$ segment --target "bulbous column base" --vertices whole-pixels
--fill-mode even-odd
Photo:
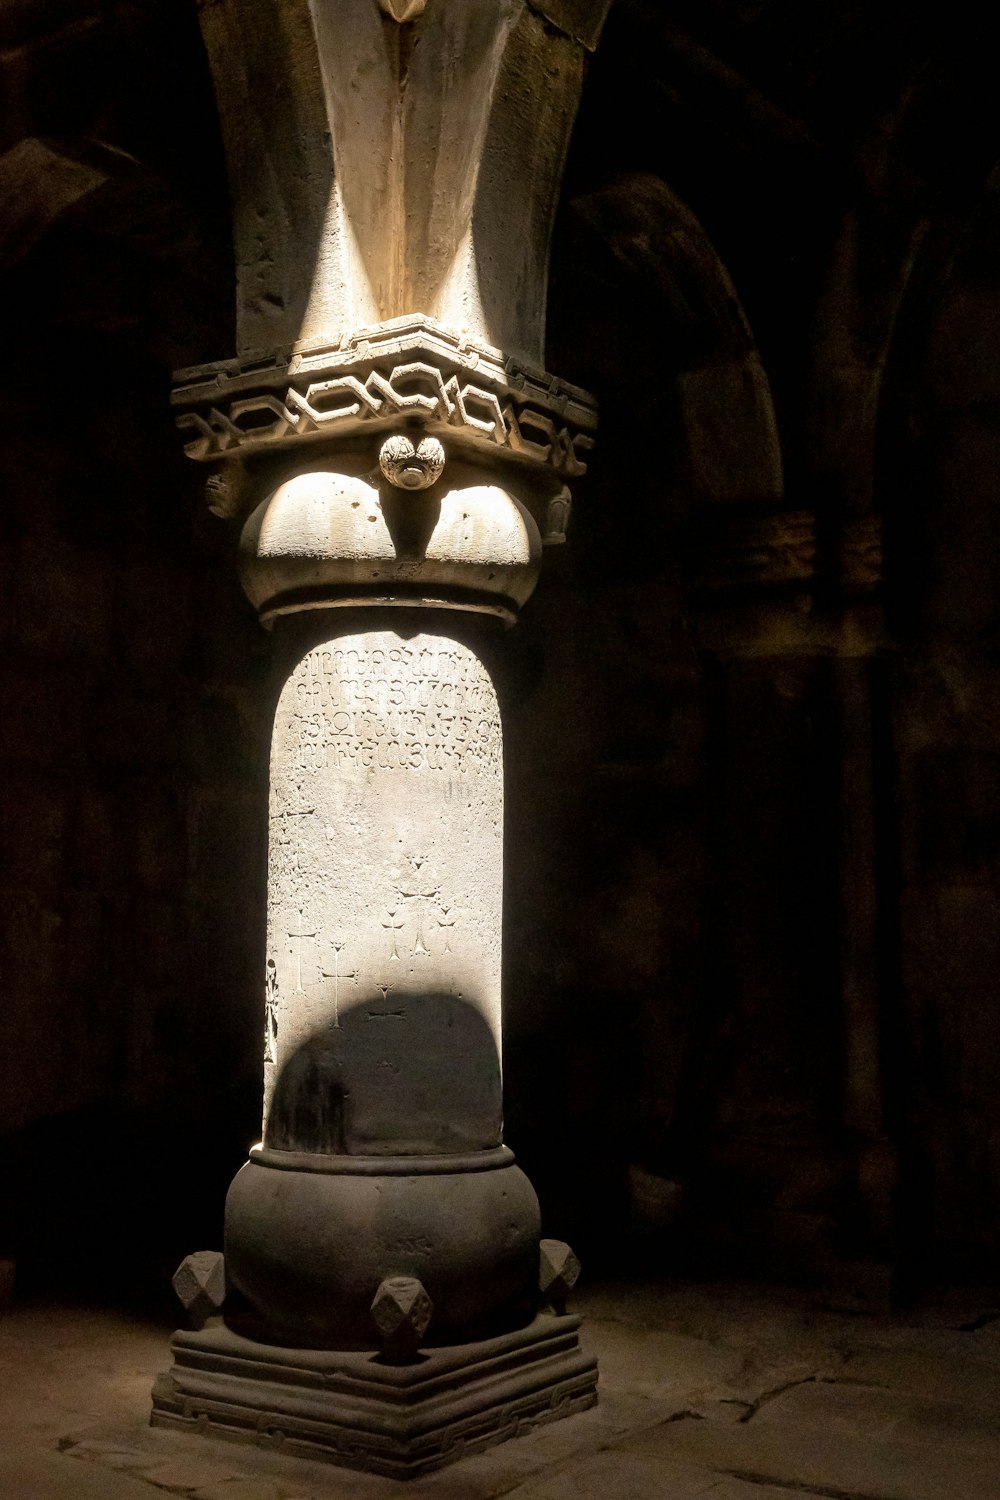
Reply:
[[[370,1308],[377,1288],[387,1277],[410,1276],[421,1281],[434,1306],[425,1345],[459,1344],[490,1337],[527,1325],[538,1306],[539,1207],[533,1188],[506,1147],[462,1156],[412,1157],[330,1157],[271,1151],[256,1151],[234,1180],[227,1197],[225,1247],[228,1293],[226,1321],[236,1331],[259,1341],[302,1349],[370,1349],[378,1342]]]

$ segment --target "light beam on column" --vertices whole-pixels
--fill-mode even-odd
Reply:
[[[174,1366],[155,1384],[153,1421],[256,1439],[388,1474],[412,1475],[595,1401],[596,1371],[563,1304],[579,1266],[567,1247],[541,1240],[537,1198],[501,1137],[503,752],[499,705],[482,650],[483,635],[513,624],[537,582],[543,544],[563,541],[573,478],[583,473],[597,414],[588,394],[545,373],[541,364],[549,233],[587,49],[595,44],[608,0],[216,0],[201,7],[230,165],[238,264],[239,352],[236,359],[177,374],[174,398],[190,456],[209,465],[212,509],[243,520],[240,576],[286,667],[271,743],[267,934],[263,962],[264,1134],[227,1196],[224,1274],[206,1252],[177,1283],[204,1326],[173,1338]]]

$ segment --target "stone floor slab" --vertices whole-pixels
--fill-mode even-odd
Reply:
[[[982,1346],[973,1335],[966,1335],[964,1344],[951,1354],[933,1353],[918,1349],[858,1348],[847,1355],[837,1375],[838,1380],[910,1393],[940,1401],[961,1403],[977,1410],[996,1412],[1000,1407],[1000,1376],[992,1372],[992,1357],[986,1360],[987,1370],[981,1358]]]
[[[136,1476],[95,1465],[89,1468],[78,1461],[57,1452],[26,1451],[7,1447],[8,1451],[0,1452],[0,1494],[7,1500],[150,1500],[157,1493]]]
[[[194,1492],[191,1500],[301,1500],[295,1493],[295,1486],[275,1480],[250,1477],[243,1477],[207,1485]]]
[[[792,1427],[801,1432],[816,1429],[881,1443],[890,1442],[994,1456],[1000,1468],[1000,1386],[991,1393],[981,1392],[983,1404],[973,1406],[962,1400],[935,1399],[920,1392],[835,1382],[812,1382],[784,1392],[760,1409],[754,1420],[754,1426]]]
[[[511,1500],[619,1500],[721,1500],[824,1500],[823,1496],[797,1488],[794,1492],[724,1476],[704,1467],[658,1459],[626,1460],[618,1453],[601,1453],[587,1458],[562,1470],[558,1474],[543,1476],[517,1490]]]
[[[0,1498],[13,1500],[152,1500],[155,1495],[182,1494],[190,1500],[615,1500],[828,1500],[832,1494],[859,1500],[1000,1500],[1000,1338],[992,1324],[963,1329],[942,1320],[839,1315],[810,1305],[800,1294],[755,1293],[751,1288],[673,1286],[600,1291],[600,1315],[586,1329],[586,1342],[605,1367],[598,1407],[414,1481],[383,1479],[263,1449],[148,1427],[149,1388],[166,1350],[168,1332],[94,1311],[16,1308],[0,1325]]]
[[[872,1427],[864,1434],[814,1422],[806,1424],[789,1415],[787,1420],[761,1424],[756,1421],[734,1426],[690,1419],[623,1440],[616,1451],[634,1458],[659,1458],[703,1466],[722,1476],[778,1487],[785,1486],[854,1497],[858,1500],[973,1500],[1000,1500],[1000,1453],[985,1443],[974,1451],[930,1441],[923,1443]]]
[[[707,1396],[721,1387],[729,1388],[743,1367],[744,1357],[738,1350],[664,1330],[646,1329],[608,1319],[590,1321],[586,1326],[585,1343],[599,1353],[602,1390],[623,1391],[656,1399],[671,1398],[683,1392],[686,1400],[699,1393]]]
[[[136,1470],[146,1482],[167,1489],[193,1491],[211,1484],[243,1477],[238,1468],[217,1462],[199,1453],[188,1456],[150,1463],[148,1459],[136,1466]]]
[[[629,1500],[702,1500],[705,1496],[713,1499],[720,1479],[710,1469],[655,1457],[633,1458],[617,1453],[599,1453],[577,1462],[555,1474],[543,1475],[515,1491],[516,1500],[608,1500],[612,1497],[627,1496]]]

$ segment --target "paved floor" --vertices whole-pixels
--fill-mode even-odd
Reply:
[[[587,1317],[587,1341],[602,1362],[600,1406],[411,1483],[375,1478],[231,1443],[147,1427],[151,1377],[167,1363],[165,1331],[109,1312],[16,1305],[0,1318],[0,1497],[4,1500],[156,1500],[157,1492],[209,1500],[480,1500],[512,1494],[518,1500],[905,1500],[1000,1500],[1000,1305],[964,1298],[904,1318],[832,1312],[805,1296],[732,1285],[666,1285],[590,1289],[574,1306]]]

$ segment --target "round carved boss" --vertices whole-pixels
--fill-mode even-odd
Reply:
[[[396,487],[411,490],[420,490],[430,487],[441,477],[445,464],[445,455],[443,446],[437,438],[425,435],[416,445],[404,434],[389,436],[382,444],[379,455],[379,466],[386,479]]]

